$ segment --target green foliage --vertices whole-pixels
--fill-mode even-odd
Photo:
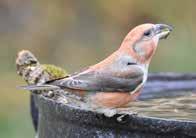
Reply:
[[[53,79],[58,78],[64,77],[68,75],[68,73],[66,71],[59,67],[53,65],[47,64],[43,64],[42,66],[46,72],[50,74],[51,75]]]

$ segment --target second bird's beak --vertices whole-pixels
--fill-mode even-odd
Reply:
[[[155,24],[154,30],[155,32],[155,36],[156,34],[159,38],[160,39],[165,39],[169,36],[170,32],[174,29],[170,26],[165,24]]]

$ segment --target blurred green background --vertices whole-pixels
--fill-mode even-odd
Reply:
[[[33,52],[39,59],[43,63],[51,63],[63,67],[69,72],[73,72],[87,66],[95,63],[101,60],[118,48],[122,40],[131,28],[139,24],[150,22],[151,23],[166,23],[174,26],[174,30],[167,41],[162,41],[154,58],[150,67],[150,72],[161,72],[166,71],[173,72],[196,72],[195,55],[196,47],[196,1],[192,0],[181,1],[177,0],[123,0],[119,1],[107,0],[88,0],[84,1],[74,0],[46,0],[42,1],[38,0],[0,0],[0,77],[0,85],[1,89],[0,104],[0,138],[34,138],[34,131],[31,122],[29,111],[29,92],[16,89],[16,86],[25,84],[23,80],[15,74],[15,59],[17,52],[23,49],[27,49]]]

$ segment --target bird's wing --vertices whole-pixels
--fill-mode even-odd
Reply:
[[[87,70],[83,72],[79,73],[77,73],[67,78],[56,80],[49,83],[47,84],[57,86],[63,89],[69,88],[70,89],[82,90],[87,91],[94,91],[119,92],[130,92],[134,90],[140,85],[142,84],[144,76],[143,70],[141,68],[137,67],[134,67],[131,72],[127,73],[124,72],[120,73],[115,73],[101,72],[94,70]]]

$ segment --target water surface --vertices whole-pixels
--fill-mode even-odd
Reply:
[[[185,92],[186,93],[185,95],[169,97],[161,97],[154,99],[150,99],[142,101],[137,101],[132,103],[129,109],[131,111],[137,112],[138,114],[153,117],[157,117],[171,119],[188,120],[192,120],[196,121],[196,93],[189,93],[187,96],[187,92]]]
[[[130,107],[126,108],[110,109],[105,109],[93,108],[89,102],[87,103],[78,99],[75,97],[70,98],[70,94],[66,100],[62,97],[61,100],[64,104],[65,103],[64,101],[68,102],[70,106],[71,105],[72,105],[81,109],[89,110],[98,112],[103,113],[107,116],[112,116],[117,113],[128,113],[133,114],[131,113],[136,113],[141,116],[155,117],[169,119],[181,120],[185,120],[196,121],[196,93],[194,92],[167,92],[160,94],[162,93],[157,92],[156,95],[154,92],[154,97],[149,92],[151,98],[144,98],[130,103]]]

